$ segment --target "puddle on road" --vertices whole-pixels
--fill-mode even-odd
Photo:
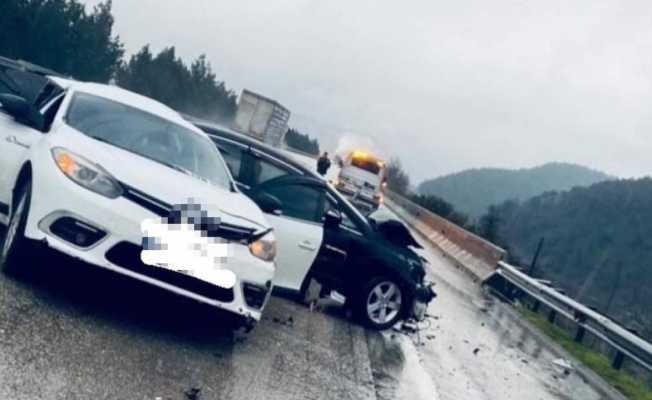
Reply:
[[[390,331],[380,333],[374,332],[367,335],[372,370],[377,398],[381,400],[426,400],[439,399],[436,387],[422,365],[417,351],[411,339],[405,335]]]

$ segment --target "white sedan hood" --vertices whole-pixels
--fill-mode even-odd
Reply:
[[[223,222],[259,231],[270,227],[263,214],[255,203],[243,194],[205,182],[195,177],[182,173],[162,164],[114,146],[97,141],[82,134],[65,125],[66,135],[57,136],[52,142],[62,142],[61,146],[98,164],[120,182],[133,188],[146,195],[173,206],[188,203],[199,204],[209,217],[219,217]],[[59,146],[59,143],[50,143],[54,146]]]

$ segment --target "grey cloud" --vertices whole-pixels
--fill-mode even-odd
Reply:
[[[149,42],[155,50],[174,44],[184,59],[207,53],[218,75],[236,90],[247,87],[275,98],[293,111],[291,124],[319,137],[333,148],[340,133],[370,136],[387,154],[400,156],[416,181],[465,168],[484,166],[526,167],[549,161],[573,161],[624,177],[650,175],[652,117],[650,113],[652,50],[652,5],[645,1],[556,1],[534,2],[512,0],[482,1],[334,1],[288,0],[262,1],[166,0],[113,0],[117,30],[131,52]]]

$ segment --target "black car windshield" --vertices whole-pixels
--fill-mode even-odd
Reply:
[[[219,153],[210,140],[180,125],[142,110],[105,98],[78,91],[73,99],[67,114],[67,124],[86,135],[165,165],[182,172],[225,188],[230,188],[230,178]]]

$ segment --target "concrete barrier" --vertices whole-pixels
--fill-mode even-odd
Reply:
[[[395,213],[438,247],[447,255],[456,260],[459,264],[481,280],[485,280],[496,270],[498,262],[502,260],[506,254],[505,250],[484,239],[437,215],[396,193],[389,191],[385,191],[385,204]]]

